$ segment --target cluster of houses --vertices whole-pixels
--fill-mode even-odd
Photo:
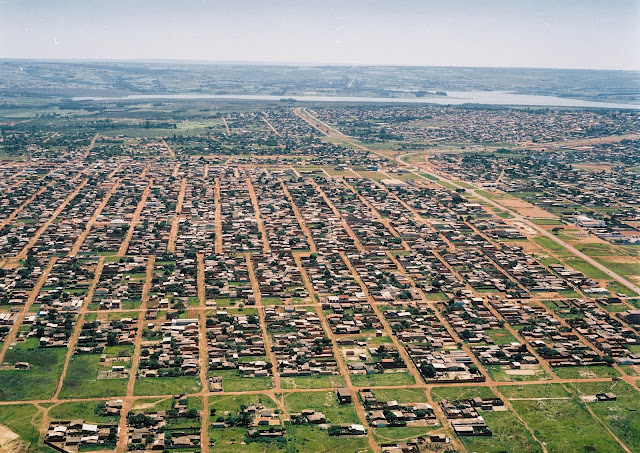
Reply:
[[[200,415],[198,411],[188,406],[188,401],[182,396],[172,398],[171,409],[152,412],[146,412],[142,410],[132,411],[127,414],[127,446],[129,450],[162,451],[175,449],[182,450],[199,449],[201,445],[200,426]]]
[[[503,401],[498,398],[478,398],[450,401],[446,400],[442,400],[439,404],[444,415],[455,433],[460,436],[491,436],[493,433],[482,416],[478,411],[487,411],[506,410]]]
[[[291,303],[295,300],[309,300],[309,295],[304,285],[300,271],[291,253],[282,251],[281,252],[269,254],[252,254],[253,271],[257,280],[262,298],[276,298],[284,303]]]
[[[374,428],[435,425],[437,423],[435,413],[432,406],[426,403],[406,403],[400,404],[396,401],[379,401],[370,389],[361,389],[358,394],[366,411],[366,416],[369,426]]]
[[[224,253],[242,252],[263,250],[263,239],[258,226],[258,219],[252,203],[251,196],[247,182],[248,175],[242,175],[240,170],[229,167],[220,174],[220,206],[222,218],[222,248]]]
[[[204,261],[204,276],[205,296],[207,301],[207,305],[216,305],[217,300],[227,300],[248,305],[255,305],[255,296],[252,288],[248,271],[248,265],[245,257],[240,255],[236,256],[228,256],[220,254],[212,254],[207,256]]]
[[[139,376],[144,378],[170,376],[197,375],[200,366],[199,355],[199,319],[187,318],[177,318],[163,323],[154,329],[158,331],[160,339],[144,340],[142,344],[142,349],[139,367]]]
[[[606,114],[587,111],[548,111],[544,112],[509,109],[463,109],[447,106],[403,106],[368,108],[364,109],[356,106],[351,106],[316,109],[314,114],[325,123],[342,127],[348,127],[353,124],[362,124],[361,128],[350,128],[355,137],[372,142],[385,142],[391,137],[409,142],[416,141],[436,142],[441,141],[469,143],[502,143],[523,144],[557,142],[571,139],[604,137],[610,135],[634,133],[638,128],[638,123],[632,112],[625,113],[619,118],[613,118]],[[483,145],[476,145],[481,150]],[[398,118],[407,119],[400,122]]]
[[[320,193],[309,179],[291,179],[286,182],[286,186],[306,225],[318,250],[325,253],[330,253],[338,251],[356,251],[354,241],[347,231],[340,216],[335,213],[325,197]]]
[[[136,150],[128,140],[103,141],[89,154],[94,160],[85,167],[72,160],[54,168],[34,164],[41,177],[21,176],[0,166],[0,260],[21,258],[17,267],[0,268],[0,341],[17,328],[16,342],[36,337],[41,348],[66,348],[78,328],[74,354],[101,354],[98,379],[127,378],[132,359],[105,353],[112,346],[122,346],[126,356],[139,333],[143,334],[137,378],[196,376],[202,366],[200,350],[205,347],[210,391],[223,392],[223,369],[247,377],[339,375],[334,339],[350,374],[392,373],[408,367],[396,345],[377,343],[389,328],[427,384],[485,381],[477,364],[515,368],[537,364],[540,358],[555,367],[613,364],[640,365],[637,309],[615,314],[603,310],[603,300],[550,298],[555,305],[528,300],[533,296],[575,290],[596,298],[609,292],[580,272],[561,264],[544,265],[511,240],[524,239],[521,231],[486,212],[461,192],[410,179],[398,170],[380,181],[351,175],[341,160],[350,157],[350,167],[372,172],[393,168],[361,152],[319,142],[317,130],[279,110],[263,118],[251,113],[230,115],[228,125],[239,133],[226,135],[265,158],[238,157],[233,166],[215,158],[192,165],[147,160],[154,153],[171,154],[165,144],[137,141],[145,150]],[[200,448],[200,429],[182,426],[175,420],[200,417],[179,398],[168,411],[128,414],[128,448],[154,450]],[[359,391],[369,428],[435,425],[435,410],[428,404],[377,400],[370,388]],[[44,442],[64,451],[113,448],[119,427],[76,420],[50,423]],[[480,412],[504,408],[500,399],[474,399],[439,403],[454,431],[461,436],[492,435]],[[468,136],[516,140],[502,123],[493,134],[481,130],[493,121],[515,124],[498,110],[480,121],[474,113],[439,109],[446,119],[462,118],[471,130],[423,130],[417,136]],[[280,438],[286,434],[278,410],[254,404],[236,415],[248,416],[247,439]],[[570,190],[585,185],[574,180],[560,185],[561,198],[581,206],[597,206],[615,195],[611,184],[599,191],[595,184],[603,175],[590,179],[584,195]],[[452,175],[500,178],[503,169],[493,161],[475,172],[458,154],[438,157]],[[312,408],[291,415],[291,424],[327,425],[326,415]],[[204,137],[168,139],[181,152],[188,153],[189,143],[221,151],[218,141]],[[309,142],[286,136],[286,147],[274,147],[272,128],[309,132]],[[51,257],[57,258],[18,328],[14,325]],[[609,224],[599,218],[576,216],[573,221],[595,233],[611,233]],[[551,113],[555,122],[575,125],[600,116],[595,113]],[[361,436],[368,431],[362,424],[328,425],[330,435]],[[419,452],[422,440],[384,443],[383,451]],[[275,149],[284,155],[294,152],[294,144],[312,157],[305,162],[269,155]],[[551,132],[537,139],[582,136],[578,131]],[[519,161],[507,178],[518,178],[531,169]],[[349,389],[336,390],[341,405],[353,402]],[[123,401],[106,404],[106,415],[118,415]],[[231,418],[211,422],[211,429],[236,426]],[[517,341],[497,342],[497,330],[517,337]],[[409,136],[413,132],[403,126],[393,126],[393,133]],[[117,163],[99,156],[130,153]],[[17,178],[16,185],[2,185],[2,174]],[[381,114],[375,109],[358,113],[369,120]],[[89,310],[81,326],[75,326],[85,303]],[[202,286],[207,310],[201,318],[199,310]],[[615,394],[596,394],[597,401],[614,401]],[[520,127],[533,136],[543,132],[526,124]],[[339,177],[320,169],[330,161]],[[144,326],[138,322],[143,300],[146,305]],[[8,364],[28,372],[32,363]],[[571,175],[568,170],[555,166],[554,175]],[[429,442],[446,442],[447,438],[435,433]],[[529,118],[530,113],[516,112],[517,118]],[[622,193],[618,200],[636,200]],[[616,127],[603,120],[608,132]]]
[[[119,432],[119,428],[117,424],[101,424],[87,423],[82,419],[67,421],[57,421],[50,423],[44,436],[44,444],[58,451],[66,453],[75,453],[79,451],[86,451],[90,449],[96,449],[115,448],[118,438]]]
[[[277,361],[277,370],[282,377],[297,376],[326,375],[338,374],[337,363],[332,350],[331,341],[324,332],[320,319],[316,313],[307,311],[304,307],[298,309],[291,306],[265,307],[265,318],[267,329],[271,336],[272,349]]]
[[[640,355],[631,351],[632,347],[640,344],[640,338],[635,330],[624,323],[608,314],[605,310],[597,306],[594,302],[582,299],[569,299],[568,304],[578,310],[581,316],[577,317],[571,317],[567,319],[568,324],[593,345],[604,355],[613,358],[620,364],[631,365],[640,364]]]
[[[345,222],[354,233],[362,245],[367,249],[402,249],[401,241],[397,239],[381,220],[377,218],[371,208],[366,204],[351,190],[346,186],[341,178],[328,178],[315,178],[315,186],[340,213]]]
[[[266,354],[264,341],[262,334],[259,320],[257,316],[231,315],[225,310],[218,310],[214,316],[208,316],[206,329],[207,343],[207,352],[209,360],[209,370],[237,370],[241,375],[251,377],[266,376],[270,374],[270,363],[263,360],[257,360]]]
[[[534,305],[515,300],[499,300],[493,299],[489,302],[509,324],[518,327],[519,334],[527,341],[530,346],[536,350],[539,356],[553,366],[576,366],[599,365],[604,364],[601,355],[592,349],[574,329],[555,316],[542,305]],[[561,301],[556,301],[555,304],[561,304]]]
[[[119,310],[123,308],[131,308],[140,304],[144,284],[148,261],[148,257],[138,256],[133,257],[126,257],[114,262],[105,263],[101,272],[99,281],[94,294],[94,303],[98,303],[100,309],[107,310]]]
[[[467,352],[458,348],[456,342],[447,327],[441,323],[434,311],[425,306],[414,303],[388,308],[382,312],[389,323],[394,334],[403,344],[409,356],[427,382],[471,381],[476,382],[484,381],[485,377],[475,366],[472,359]]]
[[[273,172],[269,173],[265,172],[253,178],[252,188],[255,192],[260,216],[264,226],[270,250],[276,252],[290,252],[294,250],[308,250],[309,246],[307,239],[297,219],[291,203],[285,192],[284,186]]]

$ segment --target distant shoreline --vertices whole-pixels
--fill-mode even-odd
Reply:
[[[171,100],[236,100],[282,102],[317,102],[413,104],[458,105],[493,105],[543,107],[565,107],[619,109],[627,109],[640,110],[640,104],[629,104],[580,100],[576,99],[551,96],[516,94],[505,91],[446,91],[447,96],[439,95],[434,95],[417,98],[355,96],[327,96],[295,95],[279,96],[273,95],[239,94],[220,95],[212,94],[135,94],[123,96],[84,96],[72,97],[71,100],[79,102],[86,101],[98,102],[103,101],[114,101],[166,99]]]

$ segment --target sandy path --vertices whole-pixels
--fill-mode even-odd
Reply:
[[[129,228],[126,235],[121,244],[118,253],[119,256],[125,256],[130,242],[133,235],[140,216],[146,202],[146,200],[150,193],[153,182],[151,179],[149,182],[142,194],[141,198],[138,203],[137,207],[130,222]]]
[[[258,201],[255,190],[250,178],[247,178],[246,181],[250,197],[253,207],[256,218],[258,228],[261,234],[262,242],[262,248],[264,254],[270,253],[270,249],[269,245],[268,236],[260,213],[260,209]]]
[[[119,186],[120,180],[119,180],[114,183],[112,187],[107,193],[87,223],[85,230],[82,233],[77,239],[68,255],[70,257],[76,256],[89,233],[95,223],[97,218],[101,213],[105,207],[108,202],[110,198],[115,192]]]
[[[273,132],[277,135],[281,135],[274,127],[268,119],[266,112],[262,112],[263,118],[264,121]]]
[[[69,203],[77,196],[89,180],[84,179],[76,188],[73,192],[68,195],[65,199],[56,209],[46,222],[39,228],[37,232],[33,235],[28,243],[16,257],[17,260],[22,260],[26,258],[28,252],[36,243],[42,235]]]
[[[134,342],[134,353],[133,353],[126,394],[121,412],[121,417],[119,425],[120,432],[116,451],[122,453],[127,451],[128,434],[126,423],[126,415],[131,409],[133,402],[135,382],[138,371],[140,359],[140,354],[143,337],[142,336],[144,325],[147,304],[149,299],[149,291],[151,286],[155,256],[151,255],[147,264],[146,276],[141,298],[141,305],[139,311],[137,322],[137,330]],[[149,399],[154,397],[145,397]]]
[[[56,390],[53,397],[53,400],[58,400],[68,368],[71,359],[75,350],[75,347],[81,332],[85,317],[90,303],[97,287],[104,264],[104,257],[100,257],[96,269],[90,288],[86,296],[81,309],[72,335],[69,339],[67,348],[67,352],[62,372],[60,376]]]
[[[181,214],[185,196],[187,179],[183,177],[181,184],[173,219],[172,222],[170,236],[167,248],[168,252],[173,253],[175,252],[176,241],[179,229]]]

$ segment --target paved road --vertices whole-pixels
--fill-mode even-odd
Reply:
[[[416,171],[421,171],[439,179],[458,188],[463,188],[469,193],[491,205],[507,212],[514,217],[514,219],[523,223],[537,231],[539,233],[547,237],[604,273],[613,279],[629,288],[640,295],[640,288],[629,280],[619,275],[566,242],[562,240],[540,226],[532,222],[526,217],[480,194],[474,189],[470,189],[463,187],[452,180],[445,177],[441,173],[435,174],[429,170],[423,167],[410,164],[402,160],[402,157],[408,156],[408,154],[395,157],[397,162],[408,166]]]

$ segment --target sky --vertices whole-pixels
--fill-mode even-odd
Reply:
[[[526,67],[640,70],[640,0],[260,0],[0,0],[0,58],[126,60],[194,60],[226,62],[315,63],[438,66]]]

